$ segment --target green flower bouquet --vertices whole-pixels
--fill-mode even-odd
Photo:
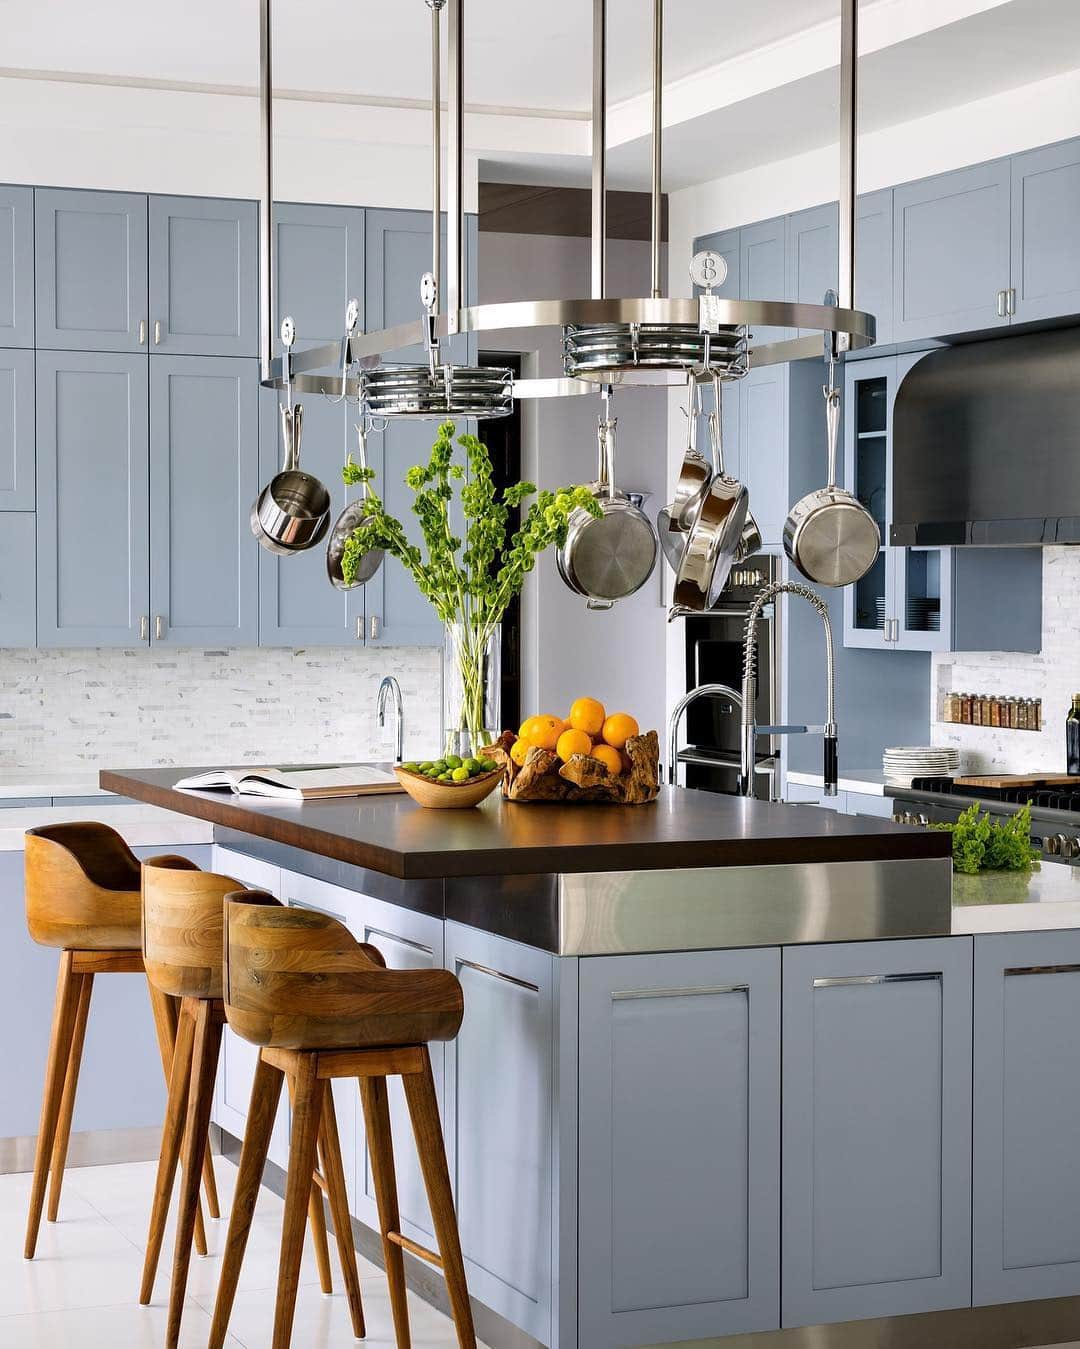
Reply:
[[[404,480],[414,494],[412,509],[419,522],[424,549],[411,542],[402,523],[389,512],[371,485],[375,473],[348,460],[342,470],[345,483],[369,482],[368,518],[346,541],[341,569],[346,582],[354,582],[362,556],[378,548],[396,557],[411,574],[422,594],[429,600],[452,639],[461,682],[460,725],[446,728],[449,736],[475,753],[493,728],[485,723],[488,648],[510,601],[520,592],[540,553],[565,541],[572,512],[580,509],[598,517],[601,509],[586,486],[569,486],[553,492],[524,481],[497,491],[489,452],[476,436],[465,433],[457,438],[467,463],[454,462],[454,422],[441,423],[428,463],[409,468]],[[455,491],[459,494],[465,541],[454,534],[450,513]],[[507,539],[510,513],[535,496],[519,528]]]

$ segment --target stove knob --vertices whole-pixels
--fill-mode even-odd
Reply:
[[[902,812],[894,811],[891,817],[893,824],[904,824],[904,816]]]
[[[1051,855],[1061,855],[1065,841],[1065,836],[1062,834],[1048,836],[1045,840],[1045,845],[1047,853]]]
[[[1080,856],[1080,837],[1073,836],[1064,838],[1061,847],[1061,855],[1070,860]]]
[[[915,823],[922,827],[928,827],[929,823],[929,817],[924,813],[919,813],[915,819]]]

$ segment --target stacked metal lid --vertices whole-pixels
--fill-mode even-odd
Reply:
[[[446,364],[389,364],[364,371],[360,378],[360,398],[373,418],[441,419],[447,417],[489,419],[504,416],[511,412],[513,403],[513,373],[510,369]]]
[[[635,372],[655,370],[697,370],[717,373],[726,378],[739,378],[748,371],[747,331],[745,327],[723,327],[708,333],[690,324],[602,323],[583,325],[569,325],[563,329],[564,369],[566,375],[606,383],[632,383]]]

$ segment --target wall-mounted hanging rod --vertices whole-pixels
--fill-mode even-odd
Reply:
[[[661,198],[662,159],[663,45],[663,0],[653,0],[653,49],[652,148],[652,168],[651,199],[652,215],[651,238],[651,291],[653,299],[661,297],[661,255],[660,250],[662,221]]]
[[[446,299],[445,307],[449,334],[459,332],[458,313],[464,302],[463,273],[464,216],[464,0],[447,0],[448,26],[448,140],[447,163],[448,193],[448,247]]]
[[[839,262],[837,290],[840,308],[850,309],[854,306],[855,229],[857,157],[857,72],[858,50],[858,0],[841,0],[840,103],[840,141],[841,155],[839,197]],[[847,349],[847,344],[841,338],[841,349]]]
[[[272,0],[260,0],[260,116],[262,179],[259,218],[259,278],[261,379],[269,379],[273,349],[275,248],[273,222],[272,59]]]
[[[592,123],[591,127],[592,173],[591,201],[592,211],[591,234],[591,294],[594,299],[605,299],[606,277],[606,234],[607,230],[606,189],[606,114],[607,92],[606,86],[607,0],[593,0],[592,63]]]

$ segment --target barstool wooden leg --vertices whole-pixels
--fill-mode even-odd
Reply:
[[[256,1068],[236,1184],[233,1197],[230,1221],[216,1299],[208,1349],[222,1349],[227,1330],[278,1107],[284,1076],[279,1069],[265,1062],[260,1055]]]
[[[49,1222],[56,1222],[70,1137],[77,1088],[94,976],[87,974],[80,977],[81,985],[55,1139],[50,1164],[50,1182],[46,1217]]]
[[[294,1316],[307,1212],[316,1155],[325,1084],[317,1075],[317,1055],[299,1053],[295,1056],[296,1068],[293,1077],[294,1101],[289,1167],[286,1189],[272,1349],[288,1349]]]
[[[187,1116],[183,1148],[181,1191],[178,1211],[166,1338],[166,1349],[176,1349],[186,1292],[194,1226],[199,1200],[199,1187],[208,1136],[214,1084],[218,1068],[223,1020],[221,1005],[205,999],[190,999],[195,1027]]]
[[[464,1349],[475,1349],[476,1340],[439,1114],[428,1049],[423,1046],[423,1069],[417,1073],[404,1074],[402,1078],[445,1277],[459,1345]]]
[[[340,1142],[333,1100],[332,1086],[328,1084],[325,1089],[320,1144],[322,1171],[325,1181],[354,1335],[358,1340],[366,1336],[361,1290],[346,1190]]]
[[[170,1067],[169,1088],[148,1238],[139,1300],[142,1305],[148,1305],[151,1300],[183,1136],[189,1091],[194,1034],[194,1020],[186,1009],[180,1013]]]
[[[83,976],[72,974],[72,952],[66,950],[61,953],[54,1015],[46,1070],[39,1130],[36,1144],[34,1169],[23,1257],[30,1260],[34,1256],[44,1201],[49,1168],[67,1071]]]
[[[320,1188],[314,1175],[308,1201],[308,1215],[321,1291],[328,1296],[332,1294],[333,1288],[325,1214]],[[295,1094],[293,1080],[288,1077],[290,1102],[294,1100]]]
[[[383,1077],[360,1077],[359,1084],[372,1171],[396,1341],[398,1349],[410,1349],[411,1341],[403,1252],[400,1246],[390,1240],[388,1234],[400,1231],[400,1223],[386,1081]]]

